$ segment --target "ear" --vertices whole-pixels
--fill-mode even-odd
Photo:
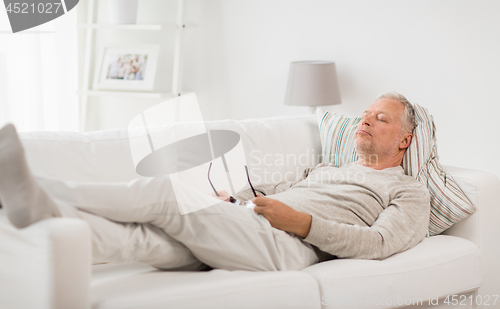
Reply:
[[[409,133],[404,133],[400,142],[399,147],[400,149],[404,149],[408,148],[410,144],[413,137],[413,134]]]

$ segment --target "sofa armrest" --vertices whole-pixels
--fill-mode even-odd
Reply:
[[[500,248],[498,240],[500,237],[500,225],[498,221],[500,220],[500,179],[495,175],[488,172],[449,166],[445,166],[446,173],[451,174],[461,188],[477,209],[471,216],[457,223],[443,233],[444,234],[458,236],[469,240],[475,243],[480,249],[483,269],[483,284],[479,291],[481,295],[485,296],[500,295],[500,266],[497,259],[500,258]]]
[[[84,221],[70,218],[55,218],[41,221],[23,229],[18,229],[12,226],[6,217],[4,211],[0,209],[0,279],[0,308],[34,308],[59,309],[68,308],[89,309],[90,304],[91,248],[91,235],[89,226]]]

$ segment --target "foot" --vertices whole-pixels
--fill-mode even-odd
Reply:
[[[22,228],[46,218],[57,217],[61,215],[55,203],[39,185],[35,180],[29,169],[26,159],[24,150],[15,128],[12,124],[6,124],[0,131],[0,199],[3,207],[11,223],[18,228]]]

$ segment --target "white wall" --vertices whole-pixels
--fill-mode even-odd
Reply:
[[[401,92],[410,100],[426,107],[433,113],[436,124],[441,161],[445,164],[488,170],[500,175],[500,164],[496,158],[500,148],[497,125],[500,101],[497,91],[500,79],[500,1],[494,0],[405,0],[186,0],[186,21],[198,25],[187,33],[184,82],[185,88],[196,90],[205,120],[228,118],[239,119],[308,113],[307,108],[283,106],[289,62],[301,60],[331,60],[336,62],[343,104],[328,108],[353,116],[359,115],[379,93],[391,90]],[[110,109],[94,109],[94,117],[100,119],[93,129],[115,126],[125,126],[140,108],[152,103],[131,102],[119,105],[106,101]],[[143,0],[140,5],[175,10],[175,1]],[[110,115],[112,110],[121,110],[122,118]],[[170,88],[170,79],[164,78],[166,88]],[[174,20],[174,13],[166,16]]]

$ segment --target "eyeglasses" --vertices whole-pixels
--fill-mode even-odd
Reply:
[[[255,190],[250,180],[250,179],[247,166],[245,164],[245,168],[248,182],[252,191],[254,196],[257,197],[256,191]],[[214,186],[210,179],[210,172],[212,164],[212,161],[209,166],[208,173],[207,178],[208,176],[208,180],[212,188],[216,195],[216,196],[220,196]],[[234,203],[237,201],[234,197],[230,196],[230,200],[228,200],[232,203]]]

